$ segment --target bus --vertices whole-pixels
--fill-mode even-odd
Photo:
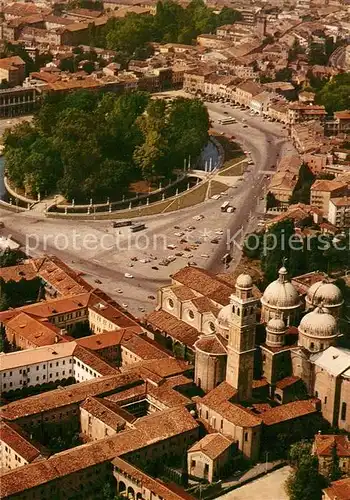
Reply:
[[[228,209],[230,205],[228,201],[225,201],[221,206],[221,212],[227,212],[227,208]]]
[[[236,123],[236,119],[232,117],[226,117],[228,118],[219,119],[218,122],[219,124],[224,125],[235,123]]]
[[[146,228],[145,224],[143,223],[137,223],[131,226],[131,232],[137,232],[142,230]]]
[[[114,228],[118,228],[130,226],[132,225],[132,221],[122,221],[118,222],[114,221],[112,224],[113,229]]]

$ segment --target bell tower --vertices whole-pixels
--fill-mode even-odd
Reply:
[[[247,274],[242,274],[237,278],[235,294],[230,296],[231,312],[231,320],[229,332],[226,380],[229,384],[238,390],[238,400],[247,400],[251,398],[253,377],[255,342],[256,318],[256,311],[259,300],[254,297],[252,292],[253,284],[251,277]]]

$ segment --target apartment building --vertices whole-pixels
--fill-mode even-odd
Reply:
[[[310,201],[311,205],[315,206],[321,210],[326,218],[329,211],[329,203],[332,198],[340,197],[346,193],[348,189],[348,185],[346,183],[335,180],[320,180],[315,181],[311,187],[311,192]]]
[[[350,196],[343,196],[345,197],[334,198],[330,199],[329,203],[328,220],[334,225],[339,228],[346,228],[350,227]]]
[[[4,354],[0,354],[0,388],[1,392],[5,392],[22,388],[28,386],[33,386],[53,382],[70,379],[80,382],[101,376],[114,374],[118,371],[97,355],[74,342],[69,342]]]
[[[25,78],[25,62],[18,56],[13,56],[1,59],[0,60],[0,82],[4,81],[8,83],[10,87],[14,87],[22,84]]]
[[[300,123],[298,122],[313,120],[322,121],[326,118],[327,113],[324,106],[320,105],[312,105],[304,104],[300,102],[290,103],[288,110],[288,120],[290,124]]]
[[[30,440],[28,435],[17,424],[2,421],[0,424],[0,466],[3,472],[5,472],[27,464],[40,461],[46,459],[50,454],[48,450],[45,450],[43,446]]]

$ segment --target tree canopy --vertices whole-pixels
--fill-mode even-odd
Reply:
[[[156,15],[142,15],[130,14],[121,19],[112,18],[108,22],[99,41],[99,45],[119,52],[120,56],[133,57],[150,42],[192,44],[199,33],[211,33],[219,26],[237,21],[242,18],[240,12],[225,6],[219,14],[215,14],[213,10],[208,8],[202,0],[194,0],[185,8],[170,0],[158,1]]]
[[[302,453],[300,453],[297,459],[297,465],[296,470],[292,472],[286,482],[286,490],[289,496],[290,500],[302,500],[306,499],[311,500],[321,500],[322,496],[322,489],[326,484],[326,480],[318,473],[318,462],[317,457],[313,456],[304,449]]]
[[[334,76],[324,85],[316,97],[318,103],[323,104],[326,108],[327,112],[331,114],[336,111],[350,109],[350,73],[343,73]]]
[[[110,93],[98,94],[80,91],[63,97],[49,95],[32,123],[22,123],[7,131],[4,136],[6,169],[13,185],[34,194],[60,192],[68,199],[87,200],[92,197],[105,200],[108,195],[116,199],[126,192],[131,181],[155,177],[171,177],[173,170],[182,166],[184,157],[196,158],[208,140],[209,119],[206,108],[200,101],[180,98],[169,103],[151,100],[148,94],[141,92],[130,93],[119,96]]]

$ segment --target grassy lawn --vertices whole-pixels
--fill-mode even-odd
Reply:
[[[219,176],[239,176],[243,175],[244,171],[247,167],[247,163],[241,163],[237,165],[242,158],[237,161],[234,161],[232,164],[222,168],[219,173]]]
[[[187,208],[202,202],[205,201],[205,198],[208,186],[208,181],[206,181],[194,188],[188,192],[186,192],[180,197],[176,200],[172,202],[167,201],[168,207],[162,212],[165,213],[184,208]]]
[[[211,181],[211,186],[209,195],[212,196],[218,194],[222,193],[220,192],[225,192],[228,188],[229,187],[225,184],[214,180]]]
[[[204,201],[208,186],[208,180],[192,188],[191,190],[183,192],[183,194],[179,194],[178,198],[174,198],[151,204],[148,206],[143,205],[143,206],[126,210],[107,213],[96,213],[96,219],[130,219],[144,216],[153,215],[175,211],[183,208],[187,208]],[[59,215],[52,212],[47,217],[54,218],[79,219],[93,219],[93,215],[81,214],[75,216],[71,214],[65,216],[62,214]],[[227,189],[227,185],[221,185],[225,188],[220,191]]]

